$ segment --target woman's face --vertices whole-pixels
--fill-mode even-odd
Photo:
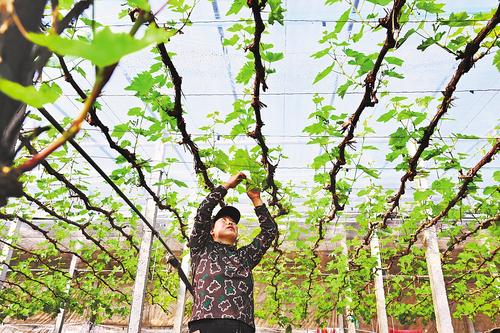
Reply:
[[[233,245],[236,241],[238,236],[238,228],[236,224],[231,217],[227,216],[218,219],[215,223],[213,228],[210,233],[215,241],[225,244]]]

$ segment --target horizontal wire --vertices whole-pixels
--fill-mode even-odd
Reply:
[[[276,96],[311,95],[339,95],[335,92],[277,92],[275,93],[261,93],[260,96]],[[187,93],[183,92],[183,96],[190,97],[234,96],[249,96],[252,94],[240,93]],[[380,91],[379,94],[422,94],[427,93],[432,94],[441,92],[441,90],[398,90],[394,91]],[[481,88],[479,89],[464,89],[456,90],[455,93],[469,93],[473,94],[476,92],[500,92],[500,88]],[[101,94],[100,97],[125,97],[130,96],[134,98],[135,94],[116,94],[109,93],[105,94]],[[364,94],[364,91],[353,91],[349,92],[346,92],[345,95],[360,95]],[[64,96],[73,97],[80,97],[76,94],[64,94]],[[163,94],[167,96],[173,96],[173,94]]]
[[[311,138],[309,139],[318,138],[338,138],[340,141],[343,137],[331,135],[277,135],[269,134],[265,137],[274,138]],[[249,136],[245,134],[237,134],[235,135],[219,133],[218,131],[213,133],[190,133],[190,136],[200,137],[210,135],[212,135],[214,139],[220,137],[225,139],[234,138],[245,138]],[[480,137],[476,136],[472,137],[464,137],[444,136],[435,139],[462,140],[468,140],[472,141],[477,140],[488,140],[494,138],[488,137]],[[356,136],[355,134],[354,138],[361,139],[373,140],[386,139],[402,139],[408,137],[390,136]],[[133,132],[130,130],[121,130],[115,129],[114,132],[119,133],[124,133]],[[182,135],[178,132],[165,131],[164,134],[173,135]],[[85,131],[98,132],[102,132],[98,129],[92,128],[86,128]],[[287,142],[282,143],[286,144]]]
[[[350,18],[344,20],[336,19],[283,19],[282,22],[299,23],[348,23],[379,24],[379,20],[359,20]],[[221,20],[214,19],[210,20],[193,20],[189,21],[189,24],[210,24],[214,23],[218,24],[241,23],[251,21],[251,19],[239,19]],[[423,19],[421,20],[409,20],[403,21],[400,23],[436,23],[449,21],[445,19]],[[459,20],[453,20],[453,22],[469,22],[473,23],[480,22],[487,22],[489,19],[463,19]],[[109,27],[131,27],[133,23],[117,23],[105,25]],[[169,26],[173,23],[185,23],[182,21],[178,20],[159,23],[157,24],[161,26]],[[75,29],[91,29],[92,27],[88,25],[75,26]]]
[[[321,169],[316,169],[311,167],[301,166],[280,166],[276,169],[304,170],[310,170],[321,171]],[[372,170],[389,170],[400,171],[394,168],[388,167],[366,167]],[[172,161],[171,164],[184,164],[193,165],[195,162],[187,161]],[[111,158],[106,156],[92,156],[91,154],[90,158],[100,159],[115,160],[115,158]],[[422,170],[443,170],[439,167],[429,167],[427,168],[419,168]],[[496,170],[500,168],[492,166],[485,166],[480,169],[494,169]],[[361,170],[355,166],[344,166],[344,169],[356,169]],[[238,167],[248,167],[244,164],[240,165],[236,164],[230,164]],[[160,160],[146,160],[149,162],[158,162],[156,163],[163,162]],[[78,159],[83,158],[79,156],[76,156],[71,159]],[[53,160],[57,161],[58,158],[48,158],[49,160]]]
[[[318,182],[309,186],[305,185],[285,185],[288,187],[299,189],[310,189],[315,186],[319,186]],[[85,181],[95,179],[99,179],[99,176],[82,176],[77,180],[81,180]],[[195,180],[190,180],[192,179],[187,180],[179,179],[175,179],[184,183],[195,184],[199,183]],[[350,187],[350,191],[366,190],[366,187],[360,186],[353,186],[355,187]],[[384,190],[395,190],[399,189],[399,186],[390,186],[384,185]],[[414,191],[421,190],[416,184],[415,187],[409,187],[409,189]],[[487,187],[481,186],[474,187],[479,190],[483,190]],[[447,186],[440,186],[436,189],[443,189],[448,188]],[[405,195],[413,194],[409,190]],[[362,199],[354,197],[350,200]]]

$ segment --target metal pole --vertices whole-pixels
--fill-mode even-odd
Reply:
[[[139,333],[141,330],[142,320],[142,316],[144,308],[144,301],[148,277],[149,266],[153,239],[153,231],[143,223],[143,235],[140,247],[138,263],[134,285],[132,303],[128,326],[128,333]],[[158,208],[152,198],[148,198],[146,206],[145,215],[147,220],[152,221],[153,228],[156,228],[156,221]],[[161,162],[164,158],[165,150],[165,145],[160,142],[156,145],[155,150],[154,159]],[[160,182],[162,174],[161,174],[160,170],[154,170],[151,176],[152,183]],[[160,185],[158,185],[157,194],[160,192]]]
[[[68,295],[71,287],[71,280],[74,276],[76,271],[76,267],[79,260],[77,256],[73,255],[72,256],[72,257],[69,270],[69,274],[71,279],[67,282],[66,286],[66,290],[65,291]],[[66,310],[65,306],[62,309],[61,307],[57,316],[55,324],[54,333],[61,333],[63,328]]]
[[[372,256],[376,258],[377,262],[376,266],[374,269],[375,278],[374,276],[375,292],[376,299],[377,317],[378,325],[379,329],[379,333],[388,333],[389,331],[388,324],[385,301],[385,294],[383,282],[383,274],[381,262],[379,241],[377,233],[375,232],[372,239],[370,243],[371,251]]]
[[[444,280],[442,269],[436,229],[437,227],[433,226],[424,230],[424,242],[426,253],[426,259],[428,270],[431,289],[438,333],[454,333]]]
[[[3,289],[3,283],[6,279],[8,271],[9,270],[6,264],[10,264],[10,262],[13,252],[13,248],[4,243],[0,257],[0,262],[6,263],[1,265],[0,274],[0,290]],[[7,240],[11,241],[17,234],[19,230],[21,223],[17,220],[11,222],[6,238]]]

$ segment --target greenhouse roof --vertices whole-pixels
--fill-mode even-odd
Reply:
[[[343,97],[338,96],[337,89],[347,80],[341,75],[331,73],[314,85],[315,76],[333,62],[331,57],[316,59],[311,56],[326,46],[318,42],[324,33],[336,25],[340,14],[346,10],[347,4],[325,5],[320,1],[285,1],[284,25],[276,24],[269,27],[263,37],[263,42],[273,44],[273,52],[283,54],[283,59],[271,65],[277,71],[270,75],[267,83],[269,88],[260,99],[266,106],[262,111],[266,141],[269,147],[283,147],[275,178],[281,182],[290,182],[299,194],[312,186],[315,173],[322,172],[311,167],[315,157],[325,152],[318,145],[308,144],[311,136],[303,130],[312,120],[308,117],[315,108],[313,99],[316,94],[324,99],[323,103],[332,105],[338,114],[352,114],[362,99],[363,87],[351,87]],[[243,134],[228,140],[233,125],[219,124],[209,131],[199,129],[213,122],[207,115],[218,111],[222,119],[232,111],[235,100],[249,94],[248,85],[238,83],[236,76],[247,59],[244,51],[222,42],[232,36],[231,27],[240,19],[251,19],[250,11],[243,11],[237,16],[223,16],[230,9],[231,1],[198,1],[190,17],[192,24],[183,28],[183,34],[173,37],[167,49],[175,54],[174,63],[182,78],[184,116],[188,131],[194,139],[204,136],[203,140],[196,142],[201,149],[213,144],[226,151],[234,143],[236,148],[253,148],[256,141]],[[393,169],[400,161],[388,162],[385,157],[389,150],[390,135],[400,125],[397,121],[381,122],[375,121],[390,109],[390,99],[396,96],[407,98],[401,104],[427,96],[439,97],[457,67],[455,56],[434,45],[424,52],[417,49],[423,38],[414,33],[403,46],[389,54],[405,60],[398,72],[405,78],[390,80],[388,86],[380,88],[379,93],[387,92],[374,107],[367,110],[360,120],[372,128],[374,132],[357,134],[354,146],[358,148],[362,142],[379,150],[365,150],[360,163],[376,172],[377,178],[362,174],[352,187],[354,192],[372,182],[381,185],[386,189],[397,189],[403,172]],[[469,154],[464,165],[470,167],[477,163],[488,145],[487,138],[497,135],[500,80],[499,73],[493,70],[490,55],[463,77],[459,84],[451,107],[440,127],[439,140],[454,146],[455,154],[461,152]],[[99,99],[102,108],[99,115],[109,128],[127,122],[127,113],[132,106],[145,109],[150,116],[157,117],[150,107],[134,96],[135,92],[127,89],[136,75],[148,69],[154,62],[154,55],[148,52],[139,52],[124,58]],[[165,157],[178,159],[168,169],[168,176],[186,183],[189,187],[182,191],[188,192],[198,185],[194,171],[192,154],[174,141],[166,144]],[[115,170],[117,153],[111,150],[97,128],[84,124],[88,137],[81,144],[108,174]],[[113,31],[127,31],[132,24],[116,16],[122,9],[122,1],[97,1],[95,11],[96,21],[112,27]],[[75,100],[76,94],[68,84],[61,83],[64,95],[48,110],[58,118],[75,115],[81,107]],[[493,0],[480,2],[454,1],[445,5],[446,12],[466,12],[471,14],[490,11],[497,3]],[[378,54],[385,32],[381,30],[373,32],[366,30],[363,42],[356,45],[356,50]],[[140,137],[135,147],[139,157],[155,162],[155,143]],[[456,177],[456,170],[443,171],[431,163],[424,162],[421,167],[428,169],[430,180],[445,176]],[[341,33],[343,38],[369,28],[354,18]],[[93,79],[93,70],[87,65],[81,65],[87,74],[87,79],[75,74],[75,78],[84,89],[90,89]],[[112,190],[105,184],[100,185],[100,176],[91,171],[85,179],[105,193]],[[488,185],[494,170],[498,170],[499,162],[495,161],[483,168],[484,187]],[[361,13],[375,11],[381,12],[382,8],[369,3],[358,6]],[[425,110],[429,121],[437,108],[438,100],[433,100]],[[158,16],[158,22],[167,22],[172,16],[166,8]],[[429,14],[424,21],[425,29],[431,29],[437,18]],[[144,193],[132,187],[130,191],[138,202],[143,202]],[[415,19],[405,24],[401,34],[422,23]],[[59,69],[45,69],[45,79],[60,75]],[[341,62],[346,62],[345,47],[340,47],[335,51]],[[179,135],[166,130],[164,136],[181,139]],[[216,179],[223,182],[229,175],[218,173]],[[464,135],[457,144],[452,141],[457,133]],[[151,8],[160,8],[162,1],[154,1]],[[77,32],[91,34],[87,26]],[[341,138],[332,138],[332,142],[340,142]],[[325,163],[326,172],[332,166]],[[166,93],[173,94],[173,90],[165,89]]]

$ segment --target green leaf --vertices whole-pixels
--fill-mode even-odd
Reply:
[[[238,32],[244,29],[244,26],[240,23],[236,23],[231,26],[232,27],[227,28],[227,31],[230,32]]]
[[[406,40],[413,34],[417,31],[413,28],[412,28],[408,30],[403,37],[398,40],[397,43],[396,48],[398,48],[402,45],[403,45]]]
[[[434,0],[421,0],[416,3],[416,7],[429,13],[439,14],[445,12],[441,9],[443,8],[445,4],[437,3],[436,4]]]
[[[323,44],[330,41],[334,41],[337,40],[337,34],[333,31],[329,32],[325,31],[323,33],[323,37],[319,40],[320,44]],[[336,45],[338,45],[337,43]]]
[[[344,97],[349,87],[355,83],[351,80],[348,80],[348,81],[338,87],[337,92],[337,93],[341,98],[345,98]]]
[[[329,74],[331,73],[333,69],[333,65],[331,65],[329,66],[319,73],[317,75],[314,80],[313,84],[317,83],[318,82],[324,78]]]
[[[275,62],[280,60],[284,58],[284,54],[282,52],[278,52],[276,53],[268,51],[269,52],[264,52],[262,55],[262,59],[269,62]]]
[[[352,38],[353,42],[357,43],[363,36],[364,32],[365,25],[362,25],[360,31],[358,33],[352,34]]]
[[[439,42],[446,33],[444,32],[440,32],[438,33],[434,36],[434,40],[437,42]]]
[[[178,187],[182,187],[186,188],[189,186],[184,182],[179,180],[173,179],[172,180]]]
[[[233,46],[238,42],[239,38],[240,37],[236,34],[234,34],[231,38],[227,39],[228,38],[224,38],[223,43],[224,46],[229,46],[227,45]]]
[[[254,73],[254,66],[252,62],[246,62],[243,66],[239,72],[236,77],[236,82],[246,84],[249,82],[252,77]]]
[[[453,191],[454,187],[455,184],[448,178],[442,178],[436,180],[432,182],[431,188],[436,191],[442,194],[448,192]]]
[[[368,175],[374,178],[379,178],[379,174],[374,170],[364,166],[360,164],[356,167],[364,172]]]
[[[139,74],[135,77],[134,78],[129,86],[124,89],[126,90],[135,91],[138,93],[135,95],[145,95],[149,93],[153,87],[154,85],[154,79],[152,75],[149,71],[147,71]]]
[[[418,106],[425,109],[428,108],[428,107],[430,103],[434,98],[433,96],[423,96],[425,97],[417,98],[416,97],[416,102]]]
[[[443,20],[441,24],[446,25],[452,27],[458,27],[469,26],[477,23],[469,20],[469,16],[467,12],[459,12],[457,13],[451,13],[448,19],[449,20]]]
[[[159,62],[158,62],[156,63],[155,63],[150,66],[150,70],[148,70],[152,73],[158,72],[159,70],[163,68],[163,63]]]
[[[351,8],[349,8],[341,15],[336,24],[334,30],[335,33],[340,33],[347,22],[348,21],[351,10]]]
[[[426,189],[428,190],[415,191],[414,194],[414,200],[417,201],[422,201],[427,200],[433,193],[434,195],[434,191],[430,189]]]
[[[138,8],[143,10],[147,12],[150,12],[151,10],[150,4],[149,4],[148,0],[127,0],[127,4],[131,7],[134,8]]]
[[[331,46],[330,46],[326,48],[317,52],[311,55],[311,57],[317,59],[321,58],[329,53],[332,48]]]
[[[416,48],[419,50],[424,51],[430,46],[436,43],[440,38],[439,36],[443,36],[442,35],[440,32],[436,37],[430,37],[422,41],[420,45]],[[438,40],[437,38],[438,36],[439,38]]]
[[[134,107],[130,109],[129,110],[127,114],[127,115],[131,116],[135,116],[140,117],[144,116],[144,110],[139,107]]]
[[[38,115],[31,113],[30,112],[27,116],[28,118],[33,119],[40,122],[41,120],[42,122],[42,118]]]
[[[367,54],[361,52],[346,48],[344,52],[347,56],[354,59],[349,60],[347,64],[360,66],[358,71],[358,75],[361,76],[369,71],[373,68],[374,64],[373,60],[377,57],[377,53]]]
[[[368,0],[368,1],[378,5],[385,6],[392,2],[392,0]]]
[[[498,170],[493,173],[493,178],[496,182],[500,182],[500,170]]]
[[[315,123],[308,126],[306,126],[303,130],[303,132],[309,133],[311,135],[315,135],[320,134],[325,130],[325,126],[321,123]]]
[[[383,72],[385,73],[384,74],[390,77],[392,77],[400,79],[404,79],[404,76],[403,75],[392,70],[387,70]]]
[[[244,0],[234,0],[230,8],[226,14],[228,16],[232,14],[238,14],[243,7],[244,6],[246,5],[246,1]]]
[[[119,124],[114,127],[111,136],[116,138],[121,139],[128,130],[129,132],[129,124],[127,123],[123,124]]]
[[[96,65],[102,67],[117,63],[124,56],[142,49],[152,44],[156,44],[167,41],[173,33],[150,25],[141,39],[134,38],[127,33],[112,33],[108,26],[96,33],[94,39],[89,42],[77,39],[67,39],[53,33],[49,34],[28,33],[28,39],[34,43],[48,48],[52,51],[60,55],[71,55],[84,58],[90,60]]]
[[[456,134],[451,134],[454,136],[459,139],[479,139],[479,137],[475,135],[466,135],[468,134],[454,133]]]
[[[282,5],[282,0],[268,0],[268,1],[271,11],[269,14],[268,21],[271,26],[276,21],[280,23],[282,26],[284,23],[284,17],[283,12],[284,14],[285,10]]]
[[[75,69],[82,77],[86,78],[86,72],[79,66],[78,65]]]
[[[499,188],[496,186],[488,186],[484,188],[483,193],[485,195],[492,195],[490,194],[497,192],[495,191],[499,191]],[[498,181],[500,182],[500,173],[499,175],[499,179]]]
[[[385,59],[389,64],[398,65],[396,66],[401,66],[404,62],[404,60],[397,57],[387,56],[386,55]]]
[[[331,160],[331,158],[329,152],[326,152],[322,154],[315,157],[311,165],[312,168],[314,169],[318,169],[325,165],[327,162]]]
[[[51,85],[45,83],[41,85],[39,90],[32,86],[24,86],[12,81],[0,78],[0,91],[11,98],[22,102],[36,108],[42,107],[44,105],[54,103],[58,99],[62,92],[60,87],[54,83]]]
[[[499,72],[500,72],[500,50],[497,50],[497,51],[493,59],[493,63]]]
[[[397,112],[396,108],[391,110],[381,115],[377,120],[379,122],[386,122],[392,119]]]
[[[455,38],[449,42],[447,46],[450,50],[455,51],[456,51],[460,48],[465,46],[469,40],[470,39],[465,36],[462,36],[462,35]]]
[[[473,19],[475,20],[479,20],[486,21],[490,19],[494,14],[496,10],[496,8],[492,8],[488,11],[482,12],[478,12],[473,15]]]
[[[395,148],[403,148],[405,147],[408,140],[409,140],[409,136],[407,132],[404,128],[400,127],[396,130],[396,131],[391,134],[390,135],[389,145]]]
[[[72,6],[74,1],[72,0],[59,0],[59,4],[58,2],[59,8],[61,10],[69,10]]]
[[[395,96],[390,99],[391,102],[396,103],[403,101],[408,99],[408,97],[400,96]]]

